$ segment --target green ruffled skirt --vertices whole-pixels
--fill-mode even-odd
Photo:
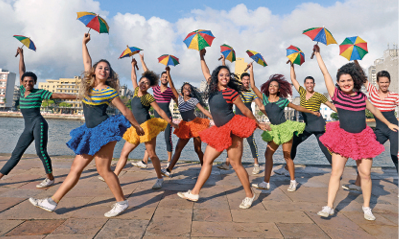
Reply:
[[[278,145],[288,142],[293,138],[293,133],[296,133],[296,135],[302,134],[307,124],[300,122],[287,120],[287,121],[278,125],[275,125],[271,124],[270,126],[272,130],[270,131],[264,131],[261,136],[262,136],[263,141],[268,142],[272,141]]]

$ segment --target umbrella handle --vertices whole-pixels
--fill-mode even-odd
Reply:
[[[313,59],[315,54],[313,50],[313,52],[310,58],[311,59]],[[318,41],[316,45],[318,45],[319,42]]]
[[[19,54],[19,53],[18,50],[15,56],[16,58]],[[22,45],[21,49],[22,49],[24,45]]]
[[[139,69],[138,65],[135,65],[136,69],[139,70]]]
[[[91,29],[90,27],[87,33],[88,35]]]
[[[249,66],[247,66],[244,71],[245,73],[249,68]],[[252,63],[254,62],[253,60]]]
[[[219,61],[224,57],[222,56],[217,60]]]
[[[286,64],[290,63],[290,61],[289,59],[286,63]]]

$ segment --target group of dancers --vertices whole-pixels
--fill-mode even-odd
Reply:
[[[132,165],[143,168],[150,158],[157,175],[153,190],[162,188],[163,176],[169,177],[185,146],[193,138],[194,148],[201,164],[201,169],[196,183],[192,190],[176,193],[179,197],[192,201],[198,201],[201,189],[211,174],[214,160],[226,149],[228,158],[220,167],[227,170],[230,164],[235,171],[245,191],[245,197],[239,207],[243,209],[250,208],[255,198],[253,188],[268,190],[273,166],[273,155],[281,144],[286,166],[274,172],[290,177],[289,193],[296,191],[298,184],[295,179],[294,160],[298,146],[312,134],[316,136],[319,146],[332,166],[327,203],[317,214],[325,218],[334,215],[334,203],[344,168],[349,157],[357,163],[358,177],[355,184],[342,186],[348,190],[361,190],[363,194],[363,210],[365,220],[375,220],[370,207],[372,183],[370,174],[373,158],[384,151],[383,143],[390,139],[392,160],[398,170],[398,122],[393,111],[399,104],[399,95],[389,91],[390,75],[385,70],[377,74],[378,89],[368,82],[363,70],[357,62],[345,64],[338,70],[335,84],[326,67],[316,44],[313,49],[329,94],[334,104],[330,103],[325,96],[314,91],[315,81],[310,75],[304,79],[304,88],[297,82],[294,66],[290,64],[290,80],[300,95],[300,106],[289,102],[287,96],[292,94],[291,85],[282,74],[274,74],[259,88],[255,85],[254,67],[252,63],[248,65],[249,73],[243,73],[240,81],[224,63],[210,72],[205,60],[206,49],[199,51],[201,70],[208,84],[203,96],[189,83],[183,83],[179,94],[174,85],[169,66],[161,75],[160,86],[158,75],[148,69],[144,60],[144,55],[140,54],[140,60],[144,73],[137,79],[137,60],[131,59],[131,77],[134,89],[130,111],[118,97],[120,79],[107,60],[101,60],[93,64],[87,46],[91,34],[85,33],[82,45],[84,71],[78,95],[60,94],[33,88],[38,79],[34,73],[25,71],[23,50],[18,47],[20,82],[20,107],[25,123],[25,128],[10,158],[0,171],[0,179],[15,167],[30,144],[34,141],[37,153],[43,163],[47,176],[37,187],[44,188],[54,184],[51,160],[47,153],[48,127],[46,120],[40,115],[40,106],[44,99],[80,99],[83,103],[85,124],[71,131],[67,145],[76,155],[68,175],[56,192],[49,198],[42,199],[28,198],[33,205],[50,212],[54,211],[60,201],[77,183],[84,168],[95,158],[99,179],[107,183],[117,202],[103,216],[110,217],[117,216],[128,208],[128,202],[124,196],[118,177],[127,162],[128,156],[139,144],[144,143],[146,150],[144,160]],[[248,174],[241,162],[243,150],[243,139],[247,138],[255,162],[252,174],[259,174],[258,151],[253,135],[257,127],[263,131],[262,138],[267,144],[265,155],[265,174],[263,182],[251,185]],[[164,130],[169,159],[167,167],[162,169],[156,150],[156,136]],[[318,111],[322,102],[339,114],[339,121],[326,124]],[[303,112],[305,123],[287,120],[284,113],[285,106]],[[114,171],[110,170],[115,144],[122,138],[126,141]],[[262,112],[269,118],[270,124],[261,123],[254,116],[251,109],[252,100],[256,102]],[[177,103],[182,119],[179,125],[174,124],[168,106],[172,99]],[[375,132],[366,125],[365,109],[374,114],[377,124]],[[123,114],[110,116],[105,113],[110,104],[115,107]],[[179,139],[173,155],[171,138],[172,128]],[[360,90],[363,83],[370,94],[370,102]],[[196,117],[195,112],[197,107],[208,119]],[[154,119],[149,114],[150,106],[156,111]],[[202,141],[208,144],[204,153],[201,149]],[[205,107],[204,100],[208,100],[210,112]],[[148,93],[149,88],[153,88],[154,96]],[[215,123],[210,128],[210,119]],[[232,111],[235,104],[236,112]]]

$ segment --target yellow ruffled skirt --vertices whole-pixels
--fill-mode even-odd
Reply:
[[[140,125],[143,129],[145,133],[143,136],[139,136],[136,131],[136,130],[133,126],[128,129],[127,130],[123,136],[123,140],[124,139],[130,143],[136,145],[147,142],[151,141],[154,138],[161,132],[165,130],[168,124],[165,120],[158,118],[153,118],[151,119],[146,121]]]

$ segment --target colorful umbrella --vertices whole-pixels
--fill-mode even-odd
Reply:
[[[367,46],[367,42],[357,36],[353,37],[349,37],[344,40],[340,45],[340,55],[346,58],[350,61],[351,60],[361,60],[368,52]]]
[[[23,44],[21,48],[25,45],[25,46],[34,51],[36,51],[36,48],[33,42],[30,38],[20,35],[13,35],[13,37],[14,37],[22,43],[23,43]],[[16,57],[18,54],[18,53],[14,56]]]
[[[297,47],[295,46],[291,45],[286,49],[287,53],[287,57],[292,64],[302,65],[305,61],[305,56],[303,52]]]
[[[179,64],[179,59],[176,57],[172,55],[166,54],[162,55],[158,58],[159,63],[166,65],[164,66],[170,66],[168,65],[175,66]]]
[[[226,44],[224,44],[220,46],[221,48],[221,52],[226,60],[230,60],[228,61],[232,62],[236,61],[236,55],[234,49],[230,46]]]
[[[89,27],[90,28],[89,31],[90,33],[90,29],[92,29],[100,33],[109,33],[109,27],[106,21],[97,14],[90,12],[77,12],[77,19],[79,20],[87,26],[85,27]]]
[[[138,53],[143,50],[144,49],[142,49],[135,47],[131,47],[127,46],[127,47],[122,53],[119,58],[119,59],[127,57],[129,57],[133,56],[133,55]]]
[[[318,27],[316,28],[310,28],[303,31],[303,35],[304,34],[311,38],[313,41],[320,42],[326,45],[333,44],[337,44],[336,40],[334,38],[329,30],[324,27]]]
[[[248,50],[246,52],[249,56],[251,58],[256,62],[261,65],[265,67],[266,65],[267,67],[267,64],[264,59],[262,55],[259,53],[254,51]]]
[[[199,29],[188,34],[184,40],[183,42],[186,44],[189,49],[194,49],[200,51],[206,47],[210,47],[214,38],[215,38],[210,30],[203,30]]]

